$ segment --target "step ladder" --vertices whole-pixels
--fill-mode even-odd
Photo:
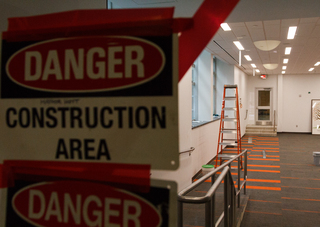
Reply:
[[[224,90],[223,95],[221,115],[219,133],[216,158],[215,167],[217,167],[219,158],[220,160],[220,165],[222,164],[223,160],[227,160],[231,159],[237,155],[228,153],[226,151],[230,151],[230,147],[236,148],[238,154],[242,152],[241,142],[240,119],[239,108],[238,93],[238,89],[237,85],[224,85]],[[241,158],[241,169],[242,167],[242,156]],[[235,138],[229,138],[233,136]]]

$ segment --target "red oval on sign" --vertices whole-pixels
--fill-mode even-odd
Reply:
[[[125,226],[158,227],[161,223],[161,217],[153,205],[146,200],[132,193],[105,185],[96,183],[75,181],[58,181],[56,182],[50,182],[31,185],[22,189],[15,194],[12,200],[12,206],[15,211],[21,218],[35,226],[55,227],[56,226],[66,227],[75,226],[79,227],[90,226],[101,226],[105,227],[113,225]]]
[[[147,40],[135,37],[117,36],[98,36],[96,37],[86,37],[55,39],[37,43],[26,47],[20,50],[10,57],[7,63],[6,68],[7,73],[11,80],[22,86],[34,89],[56,92],[89,92],[114,90],[126,88],[138,85],[151,80],[160,74],[165,64],[165,57],[163,51],[155,44]]]

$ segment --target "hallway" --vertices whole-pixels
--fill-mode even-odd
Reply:
[[[319,137],[311,134],[303,134],[281,133],[276,137],[244,136],[242,139],[242,149],[248,149],[248,169],[247,192],[249,199],[243,219],[241,227],[314,227],[319,226],[320,216],[320,166],[313,165],[313,151],[320,151],[319,147],[320,143]],[[186,204],[184,208],[184,226],[189,227],[197,227],[204,226],[203,218],[204,206],[195,204]],[[201,196],[205,194],[210,187],[210,181],[208,181],[194,190],[190,195]],[[215,219],[219,216],[222,211],[222,200],[223,194],[221,191],[216,194],[216,206]],[[231,147],[230,152],[237,152],[232,149]],[[263,154],[265,150],[265,159]],[[238,175],[234,173],[231,175]]]

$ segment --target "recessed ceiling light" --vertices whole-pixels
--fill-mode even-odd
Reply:
[[[255,64],[251,64],[252,67],[255,68],[256,68],[256,65]]]
[[[287,64],[289,59],[283,59],[283,63],[286,64]]]
[[[232,42],[236,45],[239,50],[244,50],[244,48],[239,41],[234,41]]]
[[[296,32],[297,26],[291,26],[290,28],[289,26],[288,32],[287,39],[294,39],[295,34]]]
[[[251,57],[248,55],[244,55],[244,57],[245,57],[247,61],[252,61]]]
[[[307,71],[311,71],[310,72],[314,70],[314,68],[311,68]]]
[[[223,23],[220,25],[223,30],[226,31],[230,31],[231,29],[227,23]]]
[[[282,71],[282,74],[285,74],[285,71]]]
[[[258,69],[254,70],[259,73],[261,71]]]
[[[289,55],[291,52],[291,47],[286,47],[285,50],[285,55]]]
[[[317,66],[320,65],[320,62],[318,62],[313,66]]]
[[[282,66],[282,70],[286,70],[287,66]]]

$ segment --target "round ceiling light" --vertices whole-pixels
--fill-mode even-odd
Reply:
[[[267,69],[272,70],[278,67],[278,64],[263,64],[263,66]]]
[[[254,44],[256,47],[257,48],[263,51],[269,51],[275,49],[280,43],[280,41],[276,40],[262,40],[260,41],[255,41]]]

